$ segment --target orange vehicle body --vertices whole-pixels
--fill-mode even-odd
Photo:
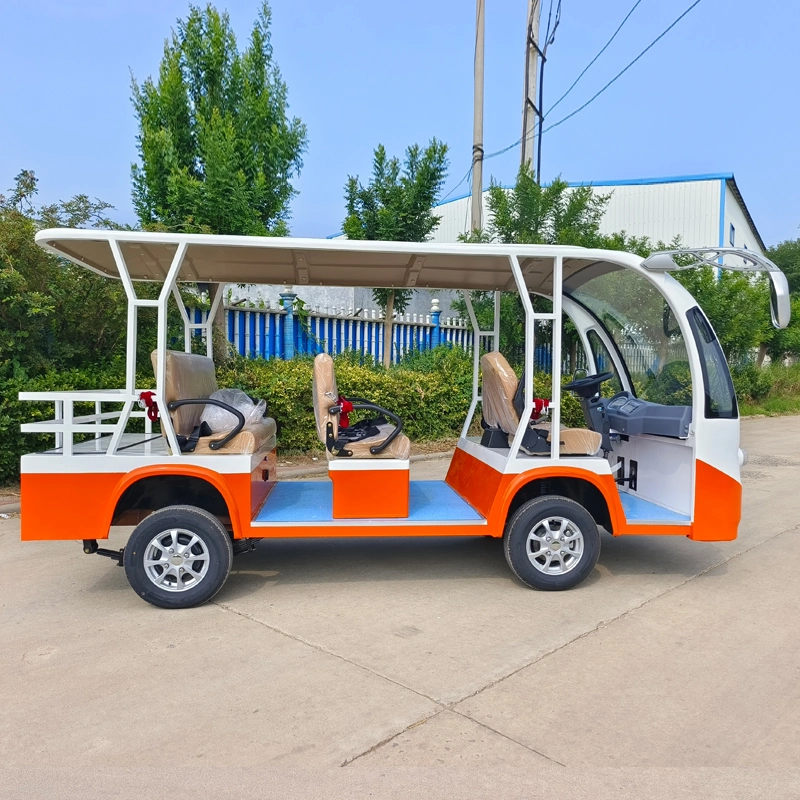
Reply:
[[[442,524],[398,525],[408,513],[407,471],[368,471],[331,473],[337,487],[334,513],[337,524],[275,525],[254,528],[251,523],[275,484],[275,453],[271,453],[248,474],[227,474],[196,465],[167,463],[139,468],[127,473],[22,473],[22,540],[64,540],[107,539],[119,504],[124,491],[146,477],[184,476],[202,479],[217,490],[225,501],[234,538],[265,538],[488,535],[501,538],[514,497],[530,482],[551,479],[572,479],[589,483],[601,493],[607,508],[611,534],[618,535],[680,535],[700,541],[726,541],[736,538],[741,508],[741,484],[703,461],[697,460],[694,512],[691,524],[637,524],[627,521],[613,476],[569,466],[537,467],[515,474],[503,474],[459,447],[455,450],[445,482],[486,519],[486,525]],[[370,519],[372,511],[388,522],[348,526],[347,521]],[[180,504],[182,499],[176,496],[173,503]]]

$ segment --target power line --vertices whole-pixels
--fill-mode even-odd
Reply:
[[[591,98],[577,109],[561,119],[545,128],[539,136],[556,127],[574,116],[587,107],[627,71],[699,4],[703,0],[696,0],[680,15],[658,36]],[[485,161],[501,155],[518,146],[522,141],[522,136],[513,143],[501,149],[485,155],[483,160]],[[450,195],[470,177],[472,170],[471,166],[462,179],[444,196],[440,202],[444,202]],[[639,3],[637,2],[627,16],[629,16]],[[598,56],[603,52],[601,50]]]
[[[703,0],[696,0],[655,39],[593,96],[577,109],[561,119],[545,128],[542,133],[547,132],[560,125],[577,114],[588,106],[626,72],[659,41],[687,15],[692,10]]]
[[[470,178],[472,171],[472,165],[468,170],[462,178],[439,202],[442,203],[451,195],[466,181]]]
[[[633,6],[629,11],[613,34],[600,51],[595,56],[583,70],[563,95],[556,100],[550,108],[548,114],[565,99],[586,73],[611,44],[627,21],[642,1],[643,0],[637,0]]]

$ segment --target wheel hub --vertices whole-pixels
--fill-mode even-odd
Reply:
[[[205,542],[193,532],[185,529],[174,528],[163,531],[152,538],[145,550],[144,559],[145,572],[150,581],[160,589],[171,592],[184,592],[197,586],[206,576],[209,568],[210,556]]]
[[[549,517],[535,523],[528,536],[527,545],[527,553],[529,561],[538,571],[551,575],[562,575],[572,570],[579,562],[583,554],[584,540],[581,531],[573,521],[563,517]]]

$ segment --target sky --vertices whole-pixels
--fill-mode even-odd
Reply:
[[[800,106],[797,102],[800,60],[795,34],[800,28],[800,4],[783,0],[704,0],[593,104],[543,137],[543,178],[588,181],[732,172],[765,243],[800,237]],[[453,190],[469,169],[471,157],[475,4],[473,0],[407,0],[397,3],[363,0],[272,0],[274,53],[288,87],[290,110],[307,124],[310,142],[292,205],[291,233],[298,236],[322,236],[339,231],[344,214],[343,187],[349,174],[368,179],[374,146],[383,142],[390,154],[402,155],[407,145],[437,137],[450,146],[450,167],[445,192]],[[139,80],[157,72],[164,40],[188,7],[187,0],[0,0],[0,51],[4,66],[0,87],[0,193],[9,188],[20,169],[33,169],[39,179],[40,201],[49,203],[82,192],[114,204],[118,221],[135,223],[130,196],[130,168],[136,157],[136,122],[130,100],[131,73]],[[515,142],[521,135],[526,0],[486,0],[485,152],[493,152]],[[545,112],[602,47],[633,5],[635,0],[562,0],[562,20],[548,54],[545,79]],[[690,5],[691,0],[642,0],[617,38],[546,121],[550,125],[585,102]],[[227,8],[242,46],[257,13],[257,0],[219,0],[217,8]],[[519,147],[485,163],[484,179],[511,184],[519,165]],[[452,195],[466,193],[464,182]]]

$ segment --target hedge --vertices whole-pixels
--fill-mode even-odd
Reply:
[[[472,358],[461,350],[442,347],[432,351],[412,354],[399,365],[388,370],[352,352],[335,357],[337,379],[341,394],[365,397],[397,414],[404,422],[404,429],[413,441],[432,440],[456,437],[461,430],[471,401]],[[316,436],[312,398],[312,359],[308,357],[290,361],[234,358],[216,371],[219,386],[242,388],[251,395],[266,398],[269,412],[277,420],[279,447],[284,451],[306,451],[323,447]],[[33,403],[16,399],[19,391],[86,389],[124,385],[123,373],[118,369],[54,372],[29,380],[8,380],[0,389],[0,435],[3,445],[0,455],[0,483],[17,480],[20,457],[24,453],[53,446],[52,436],[20,434],[19,424],[47,418],[52,412],[52,403]],[[562,421],[569,426],[583,426],[583,418],[578,401],[566,392],[562,397]],[[540,398],[550,395],[545,379],[536,375],[535,392]],[[153,384],[152,376],[143,376],[139,383],[141,389]],[[77,413],[92,413],[93,405],[84,409],[75,408]]]

